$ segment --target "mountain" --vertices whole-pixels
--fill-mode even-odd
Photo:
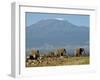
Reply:
[[[74,46],[79,45],[86,46],[84,45],[89,45],[89,27],[85,27],[77,26],[71,23],[66,20],[49,19],[48,19],[46,20],[42,20],[38,21],[38,22],[26,27],[26,48],[39,48],[37,47],[41,48],[39,47],[46,48],[61,47],[62,47],[70,45],[70,46],[72,45]]]

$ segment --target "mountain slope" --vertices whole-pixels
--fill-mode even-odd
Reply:
[[[36,23],[31,25],[31,26],[26,27],[26,47],[29,48],[42,47],[46,46],[45,47],[52,45],[51,46],[61,47],[59,46],[75,45],[87,45],[89,44],[88,40],[89,42],[89,27],[81,27],[74,25],[71,23],[67,21],[61,20],[51,19],[47,19],[49,20],[42,20]]]

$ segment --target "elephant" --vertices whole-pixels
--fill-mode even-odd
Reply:
[[[32,53],[25,58],[28,60],[35,60],[39,59],[40,56],[39,51],[40,50],[34,50],[36,49],[33,50],[32,48],[31,52]]]
[[[76,57],[79,57],[83,55],[83,52],[85,55],[85,51],[84,48],[76,48],[76,54],[75,52]]]
[[[61,56],[65,56],[66,54],[67,53],[65,48],[59,48],[55,50],[54,54],[59,57]]]
[[[36,60],[37,59],[40,57],[39,50],[35,50],[35,49],[30,52],[32,53],[30,57],[32,60],[32,58]]]

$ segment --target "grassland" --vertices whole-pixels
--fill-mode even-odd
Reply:
[[[69,65],[80,65],[89,64],[90,63],[89,56],[83,56],[77,57],[73,56],[75,57],[46,57],[42,58],[39,62],[38,60],[36,61],[31,61],[31,64],[27,64],[26,62],[26,67],[36,67],[49,66],[56,66]]]

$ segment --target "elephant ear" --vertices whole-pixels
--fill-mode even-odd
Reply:
[[[85,51],[84,47],[83,49],[82,47],[83,51]]]
[[[66,53],[67,53],[65,48],[64,51]]]
[[[39,53],[39,50],[37,50],[37,53]]]
[[[31,52],[33,56],[35,53],[35,51],[33,50]]]

